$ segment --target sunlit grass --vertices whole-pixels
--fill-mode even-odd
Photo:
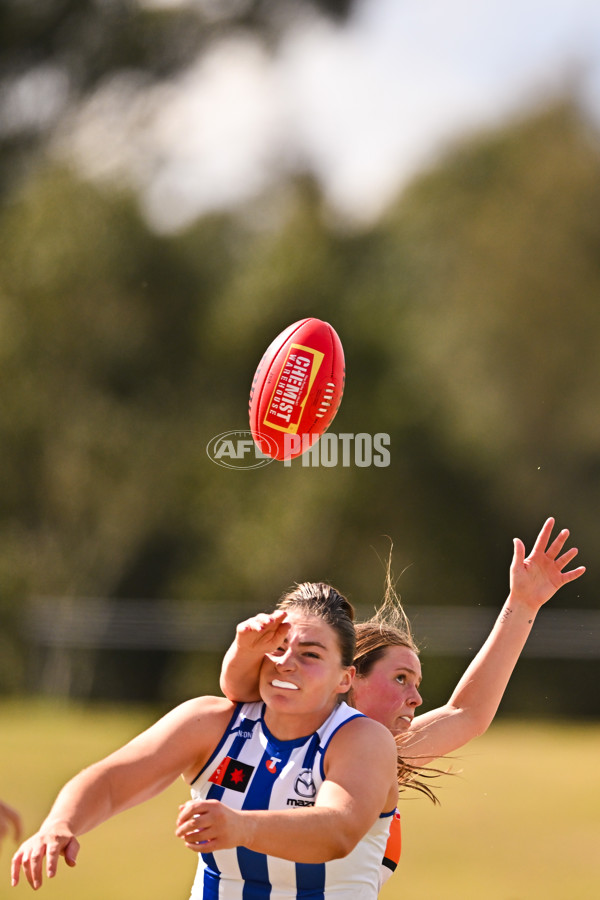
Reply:
[[[598,812],[600,725],[498,723],[483,737],[469,745],[451,764],[456,776],[442,778],[437,787],[442,806],[434,808],[428,801],[406,794],[401,801],[403,824],[403,854],[399,869],[383,893],[384,900],[406,900],[407,896],[427,900],[589,900],[597,895],[600,882],[600,816]],[[124,708],[78,708],[26,702],[0,704],[0,796],[21,810],[28,835],[40,824],[60,786],[79,769],[120,745],[156,719],[155,712]],[[78,867],[72,871],[63,866],[54,882],[44,885],[42,896],[62,900],[166,900],[187,900],[197,859],[174,838],[173,827],[178,804],[189,797],[186,786],[180,782],[153,801],[124,814],[83,837]],[[14,848],[7,842],[0,857],[0,899],[31,896],[29,885],[24,883],[14,890],[9,887],[9,860]]]
[[[600,726],[565,723],[555,725],[497,722],[484,737],[470,743],[450,765],[457,776],[441,778],[438,793],[442,806],[436,808],[422,799],[401,800],[404,846],[400,867],[383,894],[385,900],[418,896],[422,900],[575,900],[590,900],[600,892],[600,816],[598,809],[600,774],[597,763],[600,746]]]
[[[23,703],[0,705],[0,795],[22,812],[27,835],[35,830],[47,812],[58,790],[66,780],[86,765],[107,754],[145,728],[157,717],[153,712],[120,708],[97,710]],[[78,864],[75,869],[61,868],[55,880],[44,885],[43,896],[63,900],[153,900],[188,898],[197,860],[173,835],[178,805],[189,797],[189,791],[181,781],[152,801],[123,814],[82,838]],[[0,898],[31,896],[31,889],[24,881],[16,890],[9,887],[9,861],[14,848],[7,841],[0,858]]]

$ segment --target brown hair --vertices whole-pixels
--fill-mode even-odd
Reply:
[[[333,587],[323,582],[298,584],[284,595],[278,603],[278,608],[298,610],[304,614],[317,616],[333,627],[337,634],[343,666],[356,666],[357,675],[367,676],[376,661],[382,657],[389,646],[406,646],[418,654],[418,649],[412,634],[410,623],[396,592],[391,572],[391,549],[386,571],[384,600],[371,619],[363,623],[354,623],[354,608],[347,598]],[[398,749],[397,768],[399,789],[412,788],[425,794],[435,803],[439,802],[433,792],[423,780],[442,774],[440,771],[411,764],[402,757],[402,736],[395,738]],[[355,706],[352,689],[345,698],[350,705]]]
[[[341,657],[342,666],[346,667],[354,665],[354,660],[356,648],[356,636],[354,624],[354,608],[347,598],[330,585],[321,582],[313,583],[306,582],[297,585],[283,596],[278,604],[278,608],[298,610],[307,615],[315,616],[322,619],[336,631]]]
[[[392,546],[391,545],[385,571],[385,586],[383,602],[368,621],[356,624],[356,650],[354,663],[357,669],[357,676],[367,676],[376,662],[383,657],[388,646],[405,646],[418,655],[419,650],[412,633],[411,625],[395,588],[395,583],[391,569]]]
[[[392,546],[390,550],[386,566],[384,599],[371,618],[365,622],[356,624],[356,650],[354,662],[357,677],[367,677],[377,661],[383,657],[390,646],[401,646],[406,647],[418,655],[419,649],[413,635],[410,623],[396,590],[391,568]],[[402,754],[402,746],[405,736],[401,735],[395,737],[398,750],[397,769],[400,789],[411,788],[426,794],[435,804],[439,802],[435,794],[423,779],[438,776],[442,771],[408,762]],[[348,696],[348,702],[355,706],[352,688]]]

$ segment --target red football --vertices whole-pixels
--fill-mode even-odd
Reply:
[[[255,373],[250,394],[249,411],[252,436],[262,453],[275,459],[284,460],[298,456],[315,443],[330,425],[338,410],[344,389],[344,355],[341,341],[332,326],[316,318],[306,318],[288,326],[268,347]]]

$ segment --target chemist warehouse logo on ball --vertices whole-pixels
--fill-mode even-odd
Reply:
[[[337,466],[366,468],[374,466],[380,468],[389,466],[391,461],[390,448],[391,443],[390,436],[385,433],[370,434],[366,433],[353,434],[347,433],[338,434],[326,433],[313,445],[311,436],[286,435],[285,439],[289,441],[289,450],[295,454],[302,448],[301,455],[276,463],[285,467],[295,466],[332,468]],[[216,465],[231,469],[260,469],[276,461],[256,445],[250,430],[232,430],[218,435],[210,440],[205,448],[208,456]],[[275,443],[268,435],[261,433],[258,437],[273,454],[277,451]]]

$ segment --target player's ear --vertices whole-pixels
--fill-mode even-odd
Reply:
[[[336,693],[346,693],[350,690],[356,671],[355,666],[348,666],[343,669]]]

